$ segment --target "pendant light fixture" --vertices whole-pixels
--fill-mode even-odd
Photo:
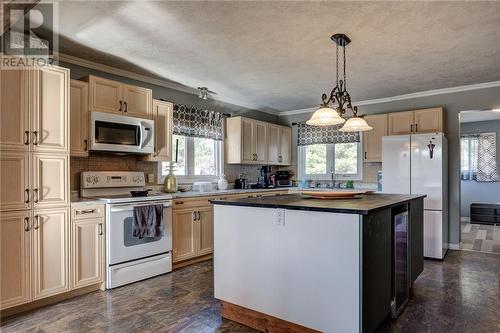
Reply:
[[[322,93],[322,103],[320,107],[306,123],[309,125],[319,126],[344,124],[340,131],[349,132],[355,132],[368,131],[374,129],[366,123],[366,122],[358,113],[357,107],[351,105],[351,99],[346,87],[346,68],[345,47],[352,41],[344,34],[334,34],[330,39],[336,43],[336,85],[331,91],[329,95]],[[339,79],[339,48],[342,48],[343,72],[343,79]],[[346,121],[343,116],[346,112],[346,108],[352,112],[353,116]],[[339,105],[334,109],[330,107],[330,103],[335,103]]]

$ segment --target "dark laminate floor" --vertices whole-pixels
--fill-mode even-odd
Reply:
[[[206,262],[179,270],[173,273],[158,277],[106,292],[96,292],[35,311],[3,322],[1,328],[2,332],[182,332],[255,332],[250,329],[228,321],[220,319],[218,302],[213,299],[212,274],[211,262]],[[444,262],[426,261],[424,274],[415,283],[415,294],[405,311],[397,321],[383,323],[380,332],[500,332],[500,255],[466,251],[450,251]]]

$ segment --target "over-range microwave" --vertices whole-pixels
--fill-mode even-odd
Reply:
[[[150,119],[144,119],[119,115],[115,114],[98,112],[91,112],[90,131],[90,151],[96,151],[115,152],[137,154],[150,154],[154,152],[154,121]]]

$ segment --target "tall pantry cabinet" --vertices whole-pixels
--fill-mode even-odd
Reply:
[[[45,66],[16,70],[4,69],[0,71],[1,90],[0,129],[0,309],[5,309],[67,291],[70,287],[69,268],[70,211],[69,190],[69,93],[70,84],[69,70],[55,66]]]

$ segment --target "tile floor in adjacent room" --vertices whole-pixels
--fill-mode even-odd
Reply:
[[[230,321],[221,319],[218,301],[213,298],[213,275],[212,262],[208,261],[180,269],[175,272],[105,292],[99,291],[53,305],[4,321],[0,329],[2,333],[19,332],[156,332],[256,332],[251,329]],[[414,296],[397,321],[386,321],[381,326],[379,332],[436,332],[455,333],[466,332],[483,333],[500,332],[500,255],[468,251],[450,251],[443,262],[426,260],[424,272],[414,284]]]
[[[500,225],[490,225],[461,222],[461,239],[460,248],[466,250],[480,251],[500,254]]]

